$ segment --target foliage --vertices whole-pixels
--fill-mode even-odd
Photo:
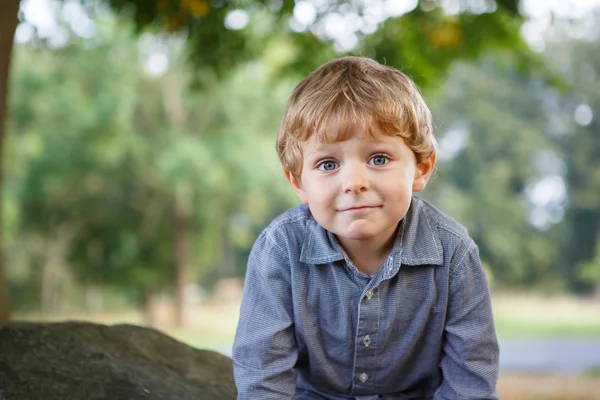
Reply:
[[[482,258],[490,267],[497,282],[504,284],[529,284],[553,279],[552,270],[558,248],[554,245],[558,234],[550,228],[551,224],[535,227],[530,220],[532,207],[526,195],[528,187],[545,177],[546,171],[537,170],[533,161],[540,155],[555,154],[557,150],[543,129],[545,115],[540,103],[535,81],[521,75],[515,70],[498,65],[494,56],[481,59],[478,65],[457,64],[449,73],[447,82],[432,103],[440,144],[440,159],[436,176],[429,194],[433,201],[468,227],[470,233],[480,248]]]
[[[600,60],[592,49],[597,48],[597,39],[571,40],[564,34],[555,36],[544,56],[555,73],[570,89],[566,91],[550,86],[537,76],[523,75],[515,62],[498,54],[482,58],[478,66],[459,64],[452,68],[445,84],[434,96],[433,111],[439,129],[441,157],[437,179],[429,196],[452,215],[464,222],[479,245],[483,260],[488,263],[499,285],[534,285],[547,290],[568,289],[582,293],[598,287],[600,236],[600,172],[598,161],[600,157],[598,117],[592,114],[600,105],[600,89],[595,78],[600,74]]]
[[[336,42],[317,29],[332,13],[357,11],[342,4],[320,9],[312,28],[293,32],[288,25],[295,2],[285,0],[279,8],[272,1],[208,2],[201,0],[144,2],[113,0],[110,5],[134,19],[143,34],[138,41],[122,19],[97,19],[98,33],[85,40],[70,32],[66,46],[55,48],[41,40],[17,46],[11,97],[4,206],[9,279],[21,307],[42,301],[48,291],[60,292],[67,286],[106,286],[137,300],[148,290],[174,289],[174,265],[181,261],[181,248],[192,271],[187,281],[209,285],[220,277],[242,276],[248,251],[255,237],[270,219],[296,202],[286,186],[273,150],[273,140],[285,101],[300,75],[340,53]],[[523,44],[517,31],[521,22],[513,2],[503,1],[495,12],[447,14],[423,0],[416,9],[400,17],[386,19],[373,33],[355,32],[359,41],[354,51],[405,70],[423,86],[437,123],[441,151],[438,171],[426,196],[466,226],[480,247],[483,260],[496,286],[541,286],[550,290],[568,288],[587,291],[590,260],[597,259],[600,179],[598,173],[597,117],[584,127],[573,123],[573,110],[582,103],[598,110],[600,89],[585,77],[600,74],[594,43],[570,42],[554,47],[546,55],[572,89],[565,93],[548,84],[548,72]],[[537,188],[549,181],[563,183],[568,196],[541,204],[534,199]],[[163,76],[149,76],[142,67],[153,50],[166,55],[170,66]],[[244,29],[226,29],[224,20],[237,9],[251,16]],[[172,37],[162,35],[163,30],[180,32]],[[188,90],[195,83],[202,83],[198,90]]]
[[[567,239],[567,245],[564,249],[563,263],[568,267],[563,269],[563,274],[579,291],[599,283],[589,278],[593,275],[599,276],[598,268],[594,273],[590,266],[600,259],[600,181],[600,121],[596,111],[600,109],[600,86],[597,78],[600,74],[600,57],[595,50],[600,40],[599,36],[589,39],[558,40],[550,44],[547,54],[547,58],[570,84],[571,91],[561,96],[555,94],[548,103],[549,118],[554,141],[562,148],[567,172],[569,207],[567,214],[564,234]],[[596,21],[600,20],[600,11],[593,14]]]
[[[155,79],[144,76],[137,62],[136,42],[119,29],[92,50],[82,41],[76,41],[58,52],[22,46],[18,54],[11,114],[10,164],[8,184],[14,196],[9,204],[16,204],[10,253],[18,264],[11,270],[33,268],[35,248],[24,249],[18,238],[38,236],[51,238],[59,232],[72,231],[72,238],[63,257],[74,278],[81,283],[111,285],[140,295],[146,287],[164,287],[171,279],[176,232],[180,227],[174,224],[174,210],[181,201],[187,202],[185,218],[192,232],[194,272],[209,276],[223,261],[224,254],[247,251],[252,242],[250,237],[267,216],[290,205],[291,194],[282,190],[269,188],[281,175],[273,154],[266,152],[277,123],[271,116],[280,114],[288,88],[266,86],[270,72],[259,65],[242,67],[221,84],[208,87],[203,91],[184,94],[186,69],[175,50],[171,55],[172,69],[165,77]],[[223,240],[232,237],[234,244],[224,249]],[[224,268],[220,275],[236,274],[233,264],[227,272]],[[118,46],[120,56],[110,58]],[[179,122],[174,122],[175,114],[183,116]],[[111,68],[101,61],[111,59]]]
[[[305,75],[324,62],[336,56],[333,47],[340,53],[359,53],[407,70],[420,85],[431,86],[438,82],[451,62],[457,59],[474,58],[483,51],[503,50],[517,55],[521,66],[527,70],[544,70],[543,63],[527,48],[518,32],[523,21],[518,11],[518,0],[474,3],[468,0],[455,1],[458,13],[450,15],[437,1],[419,0],[415,7],[399,16],[387,16],[383,14],[384,2],[327,1],[302,4],[313,4],[314,20],[305,26],[294,17],[297,5],[294,0],[249,0],[227,1],[189,0],[158,0],[150,2],[139,0],[108,0],[110,7],[135,21],[138,31],[150,30],[182,33],[186,35],[190,61],[195,67],[197,82],[203,83],[215,73],[220,76],[238,64],[261,57],[269,46],[269,38],[284,38],[293,55],[280,64],[282,74],[298,73]],[[333,24],[341,25],[346,31],[342,37],[328,33]],[[250,22],[233,27],[226,21],[234,15]]]
[[[315,12],[316,21],[309,22],[299,29],[290,29],[291,16],[299,5],[291,0],[241,0],[237,1],[219,0],[157,0],[153,1],[129,0],[82,1],[78,3],[91,11],[98,10],[104,14],[106,4],[135,22],[139,32],[152,28],[169,33],[181,33],[185,35],[195,69],[195,83],[205,85],[214,83],[214,75],[222,77],[247,60],[255,60],[265,55],[273,38],[284,37],[288,47],[292,47],[281,66],[280,71],[308,71],[334,55],[331,44],[334,38],[326,34],[328,17],[351,19],[345,23],[351,30],[344,35],[359,42],[365,32],[359,33],[358,22],[364,23],[369,17],[367,4],[343,1],[324,1]],[[5,137],[5,115],[8,93],[7,89],[13,39],[15,32],[19,0],[8,0],[7,5],[0,12],[0,37],[5,39],[0,41],[0,149]],[[180,184],[174,200],[174,218],[179,225],[175,248],[178,255],[175,269],[180,295],[188,262],[183,255],[189,245],[189,224],[181,222],[188,219],[193,196],[192,191]],[[510,19],[519,21],[517,0],[499,0],[491,3],[484,2],[484,9],[480,9],[473,14],[492,13],[492,19],[505,16],[502,10],[507,10]],[[6,293],[5,265],[0,262],[0,320],[10,319],[10,308]],[[513,32],[502,30],[496,35],[506,48],[523,45]],[[435,9],[437,4],[429,0],[421,0],[417,5],[424,9]],[[458,4],[461,12],[473,12],[468,0],[460,0]],[[386,18],[379,13],[374,23],[369,23],[376,28]],[[452,52],[447,59],[451,60],[462,55],[458,52]],[[4,259],[4,248],[0,245],[0,260]],[[440,35],[427,35],[439,41]],[[428,81],[432,81],[434,76],[428,75]],[[237,18],[237,23],[232,23],[233,16]],[[71,7],[78,2],[70,2]],[[498,7],[502,12],[495,12]]]

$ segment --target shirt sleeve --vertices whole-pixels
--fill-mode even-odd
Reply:
[[[296,375],[294,369],[298,355],[294,332],[289,258],[264,231],[255,243],[249,256],[239,320],[233,348],[233,361],[234,377],[238,392],[238,400],[295,399]]]
[[[470,247],[450,275],[450,284],[449,301],[441,363],[443,378],[442,383],[435,393],[434,400],[498,399],[496,388],[498,373],[499,349],[495,332],[488,283],[480,260],[477,246],[472,241]]]

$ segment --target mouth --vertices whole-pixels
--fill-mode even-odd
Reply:
[[[357,212],[370,210],[375,209],[381,207],[379,206],[358,206],[354,207],[344,208],[339,211],[343,212]]]

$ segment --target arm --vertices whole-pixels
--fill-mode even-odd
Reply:
[[[295,395],[296,379],[293,369],[297,360],[297,347],[294,334],[289,260],[276,243],[263,232],[254,245],[249,257],[239,321],[233,348],[233,359],[234,377],[238,391],[238,399],[243,400],[293,399]]]
[[[472,242],[465,254],[450,273],[449,300],[441,365],[443,380],[435,395],[434,400],[498,399],[496,388],[499,352],[493,321],[490,294],[486,278],[480,260],[477,246]]]

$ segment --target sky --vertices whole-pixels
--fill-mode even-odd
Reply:
[[[530,16],[530,21],[522,28],[522,33],[527,42],[535,49],[542,50],[543,42],[541,35],[550,22],[551,15],[566,18],[583,18],[593,7],[600,7],[600,0],[522,0],[522,6],[526,15]],[[28,22],[35,26],[42,37],[51,37],[57,35],[57,29],[52,10],[53,5],[52,0],[22,0],[21,9]],[[363,0],[365,4],[378,4],[374,9],[375,20],[384,18],[388,15],[398,15],[413,9],[417,5],[417,0]],[[93,34],[93,25],[77,5],[75,1],[67,1],[66,6],[62,12],[62,17],[69,21],[76,33],[84,36]],[[308,25],[315,16],[315,4],[324,2],[320,0],[297,0],[297,5],[294,14],[296,22],[292,27],[301,30],[304,25]],[[341,46],[351,47],[354,43],[353,39],[348,39],[352,21],[347,18],[344,20],[339,16],[332,19],[324,28],[329,36],[343,35]],[[31,27],[21,26],[16,37],[16,41],[26,41],[32,34]],[[235,28],[235,21],[244,21],[244,16],[237,12],[241,15],[235,15],[230,18]],[[440,0],[442,4],[451,10],[454,0]],[[374,28],[368,24],[361,29],[366,33]],[[242,29],[246,22],[238,26]]]
[[[590,11],[600,7],[600,0],[524,0],[522,4],[526,15],[529,16],[529,20],[522,28],[521,32],[524,38],[531,47],[535,50],[542,51],[544,47],[543,33],[549,25],[553,14],[559,18],[569,18],[583,20]]]
[[[596,7],[600,6],[600,0],[525,0],[523,5],[525,10],[528,15],[537,16],[543,16],[551,12],[555,12],[557,15],[565,17],[582,17],[587,12]]]

